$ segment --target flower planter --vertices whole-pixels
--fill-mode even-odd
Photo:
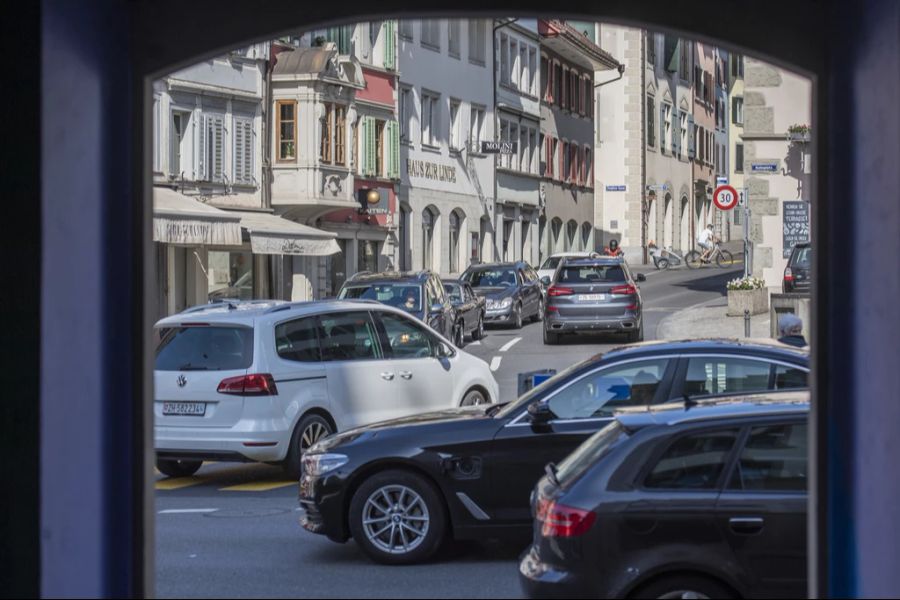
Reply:
[[[745,310],[749,310],[751,315],[755,315],[764,313],[768,311],[768,291],[766,288],[747,290],[727,290],[728,305],[727,316],[743,316]]]
[[[808,132],[790,132],[788,136],[789,141],[796,143],[809,143],[811,140],[811,134]]]

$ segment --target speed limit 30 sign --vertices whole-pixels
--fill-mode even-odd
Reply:
[[[715,190],[713,197],[714,204],[721,210],[730,210],[737,206],[739,197],[735,187],[728,185],[720,185]]]

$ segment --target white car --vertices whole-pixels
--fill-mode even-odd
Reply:
[[[538,270],[537,269],[538,278],[542,280],[545,276],[552,278],[560,261],[564,258],[586,258],[598,254],[593,252],[564,252],[560,253],[554,254],[547,258]]]
[[[194,474],[204,460],[266,461],[282,463],[290,474],[299,474],[300,454],[323,436],[362,425],[433,410],[497,402],[500,391],[487,363],[465,352],[404,311],[372,301],[326,301],[295,304],[257,301],[220,303],[193,308],[156,323],[160,337],[155,366],[155,446],[159,471],[172,477]]]

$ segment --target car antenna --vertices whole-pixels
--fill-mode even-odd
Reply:
[[[687,410],[698,405],[698,402],[692,398],[687,394],[683,394],[684,404],[685,409]]]

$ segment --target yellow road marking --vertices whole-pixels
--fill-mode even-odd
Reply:
[[[234,491],[253,492],[266,491],[294,485],[298,485],[298,481],[264,481],[262,482],[254,482],[235,485],[220,488],[220,491]]]
[[[156,481],[155,488],[158,490],[174,490],[200,484],[206,482],[208,478],[204,477],[190,476],[191,477],[170,478],[162,479]]]

